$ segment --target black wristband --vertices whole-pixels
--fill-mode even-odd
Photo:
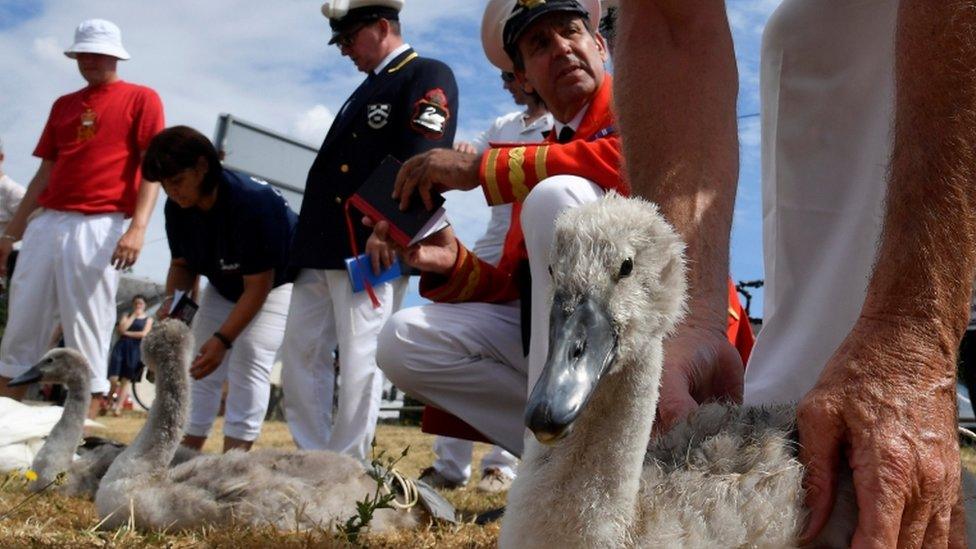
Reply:
[[[232,348],[232,341],[226,336],[220,332],[217,331],[213,333],[213,336],[221,342],[228,351]]]

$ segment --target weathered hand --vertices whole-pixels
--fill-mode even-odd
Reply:
[[[117,270],[122,270],[132,266],[137,260],[144,242],[145,230],[141,228],[131,226],[122,236],[119,240],[112,256],[111,263]]]
[[[374,233],[370,235],[365,246],[365,252],[370,258],[373,273],[378,275],[381,271],[389,268],[392,264],[396,256],[398,248],[393,241],[387,238],[388,234],[388,226],[387,222],[383,221],[382,237],[377,234],[375,225],[365,217],[363,221],[367,226],[374,226]]]
[[[477,149],[470,143],[464,141],[460,141],[454,144],[454,149],[455,151],[466,154],[477,154]]]
[[[480,157],[474,154],[468,154],[446,149],[435,149],[413,157],[402,166],[397,177],[392,197],[400,200],[400,210],[407,210],[413,193],[418,192],[428,210],[433,209],[431,191],[468,190],[476,188],[479,184],[478,176]]]
[[[743,387],[743,365],[739,354],[729,341],[725,333],[718,329],[706,329],[686,320],[675,335],[665,341],[665,359],[656,419],[654,423],[654,433],[665,432],[704,402],[714,400],[741,402]]]
[[[862,317],[825,367],[814,389],[802,399],[797,415],[801,447],[800,457],[806,468],[807,505],[812,512],[802,542],[813,541],[828,519],[834,503],[839,461],[845,455],[852,470],[859,516],[851,547],[945,547],[949,541],[964,546],[964,521],[958,516],[951,520],[953,508],[960,496],[960,458],[956,431],[955,372],[951,350],[934,348],[927,340],[929,327],[921,325],[919,319],[877,320]]]
[[[211,337],[202,345],[198,354],[192,364],[189,372],[193,379],[201,379],[209,375],[219,367],[227,351],[223,343],[215,337]]]
[[[433,234],[412,246],[404,250],[404,259],[407,264],[422,271],[446,275],[450,273],[456,262],[459,251],[457,239],[452,227],[448,226],[444,229]]]
[[[458,251],[458,244],[452,227],[449,226],[406,249],[402,248],[395,244],[389,236],[389,225],[385,220],[375,224],[365,217],[362,222],[367,226],[373,227],[373,234],[369,237],[369,241],[375,240],[397,251],[406,265],[422,271],[443,274],[449,273],[456,262]]]

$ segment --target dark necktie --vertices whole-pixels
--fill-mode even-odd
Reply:
[[[560,131],[556,140],[560,143],[565,143],[569,142],[573,138],[575,134],[575,130],[568,126],[564,126]]]

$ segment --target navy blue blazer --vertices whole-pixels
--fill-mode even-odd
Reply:
[[[420,57],[411,48],[396,57],[377,75],[371,75],[353,93],[338,113],[309,172],[302,206],[292,248],[291,259],[293,267],[320,269],[345,269],[344,259],[353,255],[344,214],[345,202],[388,154],[404,162],[416,154],[435,148],[449,148],[453,145],[458,115],[458,90],[452,70],[440,61]],[[352,220],[358,249],[361,254],[371,230],[361,224],[361,214],[353,209]]]

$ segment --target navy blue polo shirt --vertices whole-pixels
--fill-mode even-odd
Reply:
[[[243,294],[243,276],[257,274],[274,268],[274,287],[294,281],[294,271],[288,268],[291,241],[298,218],[281,194],[267,183],[243,174],[224,169],[217,190],[217,198],[212,208],[206,212],[194,207],[184,209],[168,198],[165,207],[166,230],[172,257],[184,259],[191,271],[205,276],[222,297],[234,302]]]

